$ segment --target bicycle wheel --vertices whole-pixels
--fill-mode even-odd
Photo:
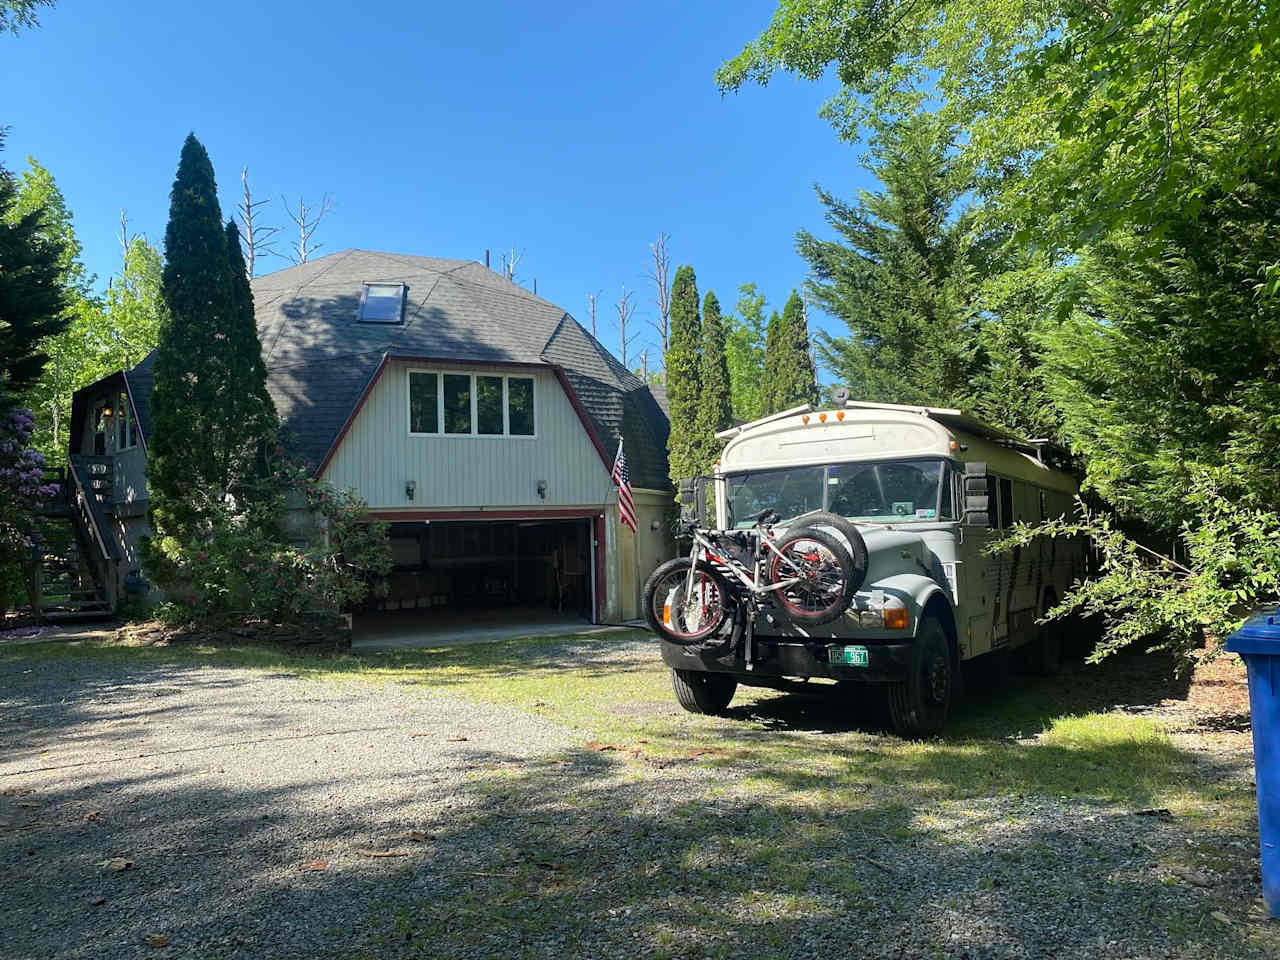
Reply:
[[[794,583],[775,590],[774,595],[789,618],[796,622],[808,624],[824,624],[839,618],[852,600],[857,588],[854,582],[853,562],[848,552],[834,535],[815,529],[802,527],[788,531],[777,544],[777,553],[772,553],[768,574],[773,583],[794,579]]]
[[[869,556],[865,542],[855,524],[842,516],[822,510],[815,510],[795,518],[791,523],[796,526],[822,529],[828,528],[838,534],[841,540],[841,545],[846,547],[851,557],[853,568],[853,590],[860,588],[865,580],[869,562]]]
[[[693,590],[688,590],[691,559],[678,558],[658,566],[646,581],[642,596],[646,622],[655,633],[672,643],[683,645],[699,644],[715,635],[729,618],[731,603],[729,588],[722,575],[705,563],[699,562],[694,571]]]

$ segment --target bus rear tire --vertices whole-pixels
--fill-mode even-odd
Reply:
[[[910,669],[906,680],[890,684],[886,692],[890,723],[895,733],[904,738],[915,739],[934,735],[944,728],[950,712],[956,686],[955,669],[945,628],[936,617],[928,616],[921,619],[919,631],[912,648]]]
[[[736,691],[737,681],[729,675],[695,670],[684,670],[671,668],[672,685],[678,702],[688,712],[703,715],[720,715],[726,710]]]

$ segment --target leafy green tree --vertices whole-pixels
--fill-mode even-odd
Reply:
[[[721,316],[719,303],[713,292],[708,291],[703,301],[702,316],[702,347],[700,359],[700,401],[698,409],[697,432],[702,446],[701,451],[702,473],[709,473],[719,456],[720,444],[715,435],[732,425],[730,378],[727,362],[724,324]]]
[[[913,114],[926,99],[938,105],[947,122],[967,131],[965,150],[990,190],[1001,193],[1003,213],[1049,244],[1075,245],[1098,232],[1123,225],[1160,230],[1168,211],[1196,212],[1204,205],[1207,189],[1230,194],[1246,171],[1273,152],[1280,122],[1280,15],[1272,6],[1239,0],[1120,0],[1114,3],[991,4],[978,0],[780,0],[768,28],[716,72],[717,84],[727,92],[752,81],[763,83],[781,69],[816,81],[832,67],[841,87],[822,110],[844,136],[853,139],[872,117]]]
[[[1184,493],[1196,471],[1232,464],[1241,478],[1239,486],[1255,504],[1275,509],[1280,505],[1280,417],[1280,300],[1259,290],[1259,278],[1266,264],[1280,260],[1280,164],[1272,163],[1228,194],[1208,194],[1200,211],[1172,218],[1159,237],[1117,233],[1095,243],[1073,268],[1072,281],[1079,289],[1077,310],[1045,336],[1044,371],[1047,389],[1063,419],[1063,436],[1088,465],[1087,484],[1126,518],[1141,520],[1172,534],[1194,516]]]
[[[775,412],[808,403],[815,405],[820,401],[803,300],[797,292],[793,290],[784,308],[778,331],[777,363],[772,398]]]
[[[725,351],[730,385],[732,418],[743,421],[754,420],[762,415],[761,393],[764,381],[765,347],[765,297],[757,292],[754,284],[748,283],[739,287],[739,294],[734,313],[726,317]]]
[[[670,324],[668,346],[664,362],[669,413],[671,428],[668,440],[668,458],[673,481],[700,475],[702,471],[702,456],[705,445],[701,442],[698,423],[701,390],[700,349],[702,333],[696,277],[692,266],[682,265],[677,270],[673,280],[670,301]]]
[[[163,265],[159,251],[142,235],[131,237],[125,249],[121,274],[111,280],[105,297],[108,326],[108,362],[112,369],[128,369],[140,362],[157,345],[164,315],[162,288]]]
[[[763,373],[760,397],[759,416],[767,416],[782,409],[777,399],[778,367],[782,349],[782,318],[775,309],[771,314],[766,327],[764,355],[762,362]]]
[[[22,28],[36,28],[39,24],[36,13],[39,6],[53,7],[53,0],[0,0],[0,31],[7,31],[17,36]]]
[[[978,364],[977,279],[985,245],[977,242],[972,213],[963,207],[973,181],[956,150],[957,133],[933,115],[920,113],[905,120],[876,122],[865,167],[885,185],[883,191],[862,191],[854,203],[845,203],[818,187],[826,219],[840,239],[824,240],[804,230],[797,235],[797,249],[812,268],[808,288],[816,303],[848,325],[847,337],[818,336],[818,350],[824,363],[857,399],[881,402],[964,406]]]
[[[148,465],[151,519],[160,553],[188,543],[228,499],[248,496],[274,415],[262,387],[260,347],[252,327],[252,305],[241,287],[245,275],[238,245],[231,251],[219,208],[212,164],[205,149],[192,134],[185,141],[172,193],[162,280],[165,315],[155,365],[155,388],[152,401],[153,432]]]
[[[68,297],[62,282],[61,262],[64,254],[59,238],[47,230],[46,210],[39,207],[28,207],[21,213],[17,210],[22,199],[14,176],[0,165],[0,409],[6,410],[38,380],[47,360],[43,346],[49,338],[59,333],[70,322],[66,312]]]

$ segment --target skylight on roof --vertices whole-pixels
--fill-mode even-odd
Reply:
[[[358,321],[369,323],[387,323],[398,324],[403,322],[403,312],[406,289],[403,283],[373,283],[367,282],[363,284]]]

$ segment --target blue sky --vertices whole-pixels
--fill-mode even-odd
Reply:
[[[875,183],[816,113],[829,88],[785,77],[722,99],[712,80],[715,67],[768,23],[770,0],[719,3],[582,4],[327,2],[109,4],[59,0],[37,30],[0,38],[0,88],[8,92],[0,121],[11,129],[2,162],[19,171],[30,153],[53,172],[73,212],[88,266],[102,285],[118,268],[119,209],[126,207],[132,228],[160,243],[182,139],[193,129],[214,160],[225,216],[239,199],[239,169],[247,164],[266,222],[288,225],[279,197],[335,195],[335,206],[316,235],[328,252],[350,247],[476,260],[514,245],[524,251],[519,279],[586,322],[586,293],[601,291],[601,339],[617,352],[612,307],[623,284],[636,291],[636,321],[644,326],[656,314],[648,279],[649,246],[660,230],[669,233],[673,262],[693,264],[703,293],[710,287],[730,309],[740,284],[752,281],[778,306],[805,275],[792,241],[798,227],[823,232],[814,182],[846,195]],[[838,332],[842,325],[810,312],[817,324]],[[632,349],[656,343],[650,331]]]

